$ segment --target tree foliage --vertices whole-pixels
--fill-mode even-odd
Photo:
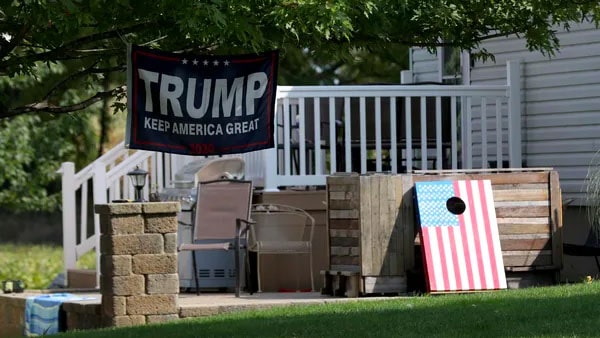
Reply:
[[[122,98],[124,94],[123,81],[110,88],[104,88],[67,105],[59,103],[65,90],[78,86],[98,84],[108,73],[123,72],[126,66],[126,42],[174,51],[191,51],[210,54],[257,51],[275,48],[282,49],[284,58],[287,49],[298,48],[325,53],[335,59],[350,58],[356,50],[387,49],[391,44],[430,47],[447,44],[467,49],[476,49],[483,40],[498,36],[516,34],[525,38],[530,49],[550,53],[560,46],[554,31],[556,26],[568,27],[568,22],[580,20],[587,14],[595,21],[600,9],[599,1],[515,0],[480,1],[476,0],[259,0],[209,0],[3,0],[0,9],[0,76],[30,75],[39,82],[38,87],[44,89],[26,101],[11,93],[0,93],[0,117],[9,117],[31,112],[66,113],[80,110],[108,96]],[[43,79],[37,77],[40,66],[58,64],[64,65],[65,72],[59,77]],[[483,49],[481,56],[488,56]]]

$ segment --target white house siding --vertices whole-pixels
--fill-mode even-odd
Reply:
[[[471,70],[471,84],[506,84],[506,62],[510,60],[521,60],[523,135],[523,160],[527,167],[554,167],[559,173],[564,199],[575,198],[574,204],[581,204],[585,195],[585,179],[589,163],[600,147],[600,31],[591,23],[573,24],[569,32],[561,31],[558,35],[561,45],[560,50],[552,57],[545,56],[538,52],[531,52],[526,49],[524,41],[515,37],[499,38],[485,42],[482,46],[495,55],[495,63],[490,60],[484,63],[477,61]],[[474,140],[478,138],[480,127],[479,118],[473,120]],[[432,62],[428,57],[425,61],[413,60],[413,66]],[[413,68],[413,75],[416,79],[421,76],[417,68]],[[490,144],[488,154],[493,154],[495,145]],[[421,57],[421,52],[414,51],[413,58]],[[474,147],[474,154],[481,153],[481,148]]]
[[[435,54],[428,53],[426,49],[416,48],[412,48],[410,51],[411,69],[413,73],[413,83],[434,82],[440,82],[439,62]]]

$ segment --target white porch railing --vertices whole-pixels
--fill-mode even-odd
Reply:
[[[518,62],[508,63],[507,70],[508,83],[504,85],[482,86],[398,85],[340,86],[279,86],[277,96],[275,139],[276,147],[268,150],[230,156],[241,156],[246,162],[246,178],[253,180],[254,185],[272,191],[284,186],[325,186],[326,176],[339,171],[366,173],[370,171],[397,173],[415,170],[466,169],[510,166],[514,168],[521,167],[520,67]],[[99,250],[99,220],[92,206],[117,199],[132,199],[134,192],[125,175],[137,166],[149,171],[149,184],[144,188],[143,195],[147,199],[150,191],[159,191],[165,187],[170,187],[178,170],[196,157],[124,149],[123,142],[77,173],[72,162],[63,163],[59,171],[62,175],[63,219],[63,244],[65,269],[75,268],[78,257],[93,249]]]

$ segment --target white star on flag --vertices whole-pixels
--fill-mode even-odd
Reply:
[[[188,62],[188,60],[184,58],[183,60],[182,58],[182,64],[187,64]]]
[[[225,66],[227,66],[231,63],[227,60],[226,60],[223,62]]]
[[[194,66],[198,65],[198,62],[200,62],[196,59],[195,58],[192,62]]]
[[[204,60],[203,63],[204,66],[206,66],[210,63],[209,62],[208,60]]]
[[[213,63],[214,66],[218,66],[219,65],[219,61],[218,60],[214,60]]]

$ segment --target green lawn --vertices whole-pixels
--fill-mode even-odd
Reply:
[[[600,336],[600,282],[556,286],[473,294],[413,297],[380,301],[366,301],[345,303],[277,308],[194,319],[182,320],[160,325],[148,325],[136,327],[64,333],[61,337],[85,338],[104,337],[242,337],[405,337],[589,337]]]
[[[24,280],[27,289],[46,289],[55,277],[64,270],[63,265],[63,256],[62,247],[49,245],[26,245],[0,244],[0,281],[9,279],[14,280]],[[91,253],[84,255],[78,263],[78,267],[83,268],[95,268],[95,256],[92,251]]]

